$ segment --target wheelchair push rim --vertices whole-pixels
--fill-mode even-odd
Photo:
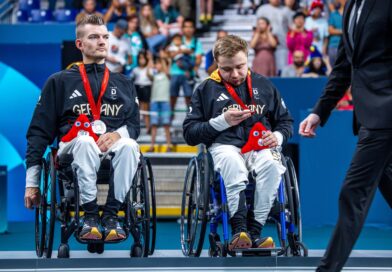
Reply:
[[[150,213],[149,192],[146,167],[144,158],[141,156],[141,165],[136,175],[132,186],[131,193],[131,205],[130,209],[131,213],[131,232],[134,239],[134,243],[131,248],[131,257],[148,257],[149,253],[150,245]]]
[[[210,173],[208,165],[208,158],[204,152],[196,158],[192,158],[188,166],[187,173],[185,178],[181,209],[181,225],[180,227],[182,252],[186,256],[193,256],[197,257],[200,256],[203,246],[207,223],[207,211],[209,203],[209,190]]]
[[[41,194],[41,200],[39,206],[36,207],[35,212],[35,243],[36,253],[38,257],[51,258],[53,246],[54,231],[56,212],[56,173],[53,153],[48,153],[46,161],[44,158],[42,161],[41,182],[40,186]]]
[[[155,185],[153,173],[153,172],[150,160],[147,158],[145,158],[145,162],[147,167],[147,178],[149,187],[150,199],[150,235],[149,239],[150,241],[149,246],[149,250],[148,254],[151,255],[154,253],[156,240],[156,228],[157,224],[156,209],[156,204]]]

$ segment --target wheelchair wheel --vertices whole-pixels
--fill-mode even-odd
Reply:
[[[286,161],[288,173],[290,178],[291,186],[293,194],[293,200],[294,222],[297,228],[298,232],[298,241],[302,243],[302,219],[301,215],[300,196],[298,182],[296,173],[294,165],[291,159],[292,158],[286,157]]]
[[[147,177],[147,173],[145,161],[141,156],[140,165],[134,179],[133,184],[131,188],[131,217],[131,232],[134,239],[134,243],[131,248],[131,257],[136,257],[135,252],[137,251],[137,257],[148,257],[149,253],[149,249],[150,243],[149,239],[150,237],[150,218],[149,187]],[[141,249],[136,250],[135,249],[136,247]]]
[[[51,258],[52,253],[54,232],[56,213],[56,172],[53,154],[49,153],[46,160],[43,159],[42,163],[41,180],[40,188],[41,192],[41,203],[35,210],[35,239],[36,253],[38,257]]]
[[[180,227],[182,252],[186,256],[192,256],[199,257],[201,253],[203,246],[207,223],[207,214],[209,203],[209,187],[211,179],[210,163],[206,153],[200,153],[197,158],[192,158],[188,166],[186,174],[182,198],[181,213],[181,223]]]
[[[154,253],[156,240],[156,228],[157,224],[156,209],[155,185],[154,180],[152,168],[150,160],[147,158],[145,158],[145,162],[147,167],[147,177],[149,188],[150,197],[149,201],[150,205],[150,235],[149,239],[150,241],[149,246],[149,250],[148,254],[151,255]]]

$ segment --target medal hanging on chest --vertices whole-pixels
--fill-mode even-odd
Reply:
[[[95,102],[91,88],[90,83],[87,76],[84,64],[79,65],[79,69],[82,79],[84,87],[90,107],[93,117],[94,121],[91,123],[93,132],[99,135],[105,134],[107,129],[104,122],[100,119],[102,98],[106,90],[108,84],[109,78],[109,71],[106,66],[105,69],[103,79],[101,85],[100,91],[97,102]]]

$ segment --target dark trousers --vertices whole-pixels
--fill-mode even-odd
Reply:
[[[359,132],[359,137],[355,153],[348,171],[339,196],[339,212],[338,221],[324,256],[317,271],[340,271],[344,265],[359,235],[365,220],[376,190],[377,186],[392,209],[392,129],[384,130],[370,130],[362,127]]]

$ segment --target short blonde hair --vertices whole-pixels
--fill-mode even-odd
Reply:
[[[216,42],[213,49],[213,55],[216,62],[220,56],[222,56],[230,58],[234,56],[239,52],[241,51],[248,55],[248,45],[246,41],[238,36],[234,35],[228,35],[224,37],[223,37],[216,41]]]
[[[88,24],[95,25],[101,26],[99,25],[105,25],[105,23],[102,17],[94,14],[86,16],[85,16],[80,19],[76,24],[76,38],[78,39],[84,36],[84,35],[83,27]]]

